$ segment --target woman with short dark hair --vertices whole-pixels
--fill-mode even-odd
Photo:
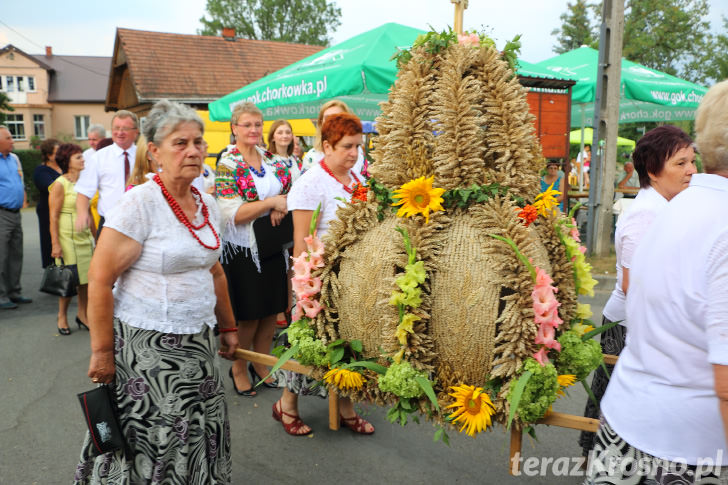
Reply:
[[[55,139],[46,139],[40,144],[39,149],[41,153],[42,163],[35,168],[33,175],[33,180],[39,194],[39,198],[36,207],[36,213],[38,218],[42,266],[44,268],[51,264],[52,260],[51,255],[51,242],[49,226],[49,207],[48,202],[49,190],[49,186],[60,176],[62,172],[56,161],[56,152],[59,146],[59,141]]]
[[[69,143],[60,145],[55,156],[55,160],[63,174],[54,181],[49,188],[49,203],[50,233],[52,245],[50,257],[63,259],[63,263],[67,265],[76,265],[79,280],[78,293],[78,313],[75,320],[79,328],[88,330],[87,323],[87,294],[88,272],[93,249],[93,221],[91,227],[79,232],[75,230],[74,225],[76,218],[76,197],[75,184],[84,166],[83,149],[78,145]],[[72,297],[59,297],[58,332],[63,336],[71,334],[67,319],[67,311]]]
[[[648,132],[637,142],[632,158],[639,176],[641,188],[634,201],[618,220],[615,235],[616,267],[616,285],[603,310],[603,325],[612,322],[622,322],[601,334],[601,343],[604,354],[619,355],[624,347],[628,325],[626,319],[625,306],[633,255],[639,243],[658,214],[667,207],[669,201],[688,186],[692,175],[696,173],[693,141],[682,129],[672,126],[661,126]],[[592,390],[599,401],[606,390],[609,380],[602,368],[597,368],[592,383]],[[582,432],[580,443],[586,456],[592,448],[594,433]],[[598,411],[594,403],[590,399],[586,404],[585,417],[598,418]],[[613,366],[606,366],[611,375]]]
[[[320,214],[317,221],[316,232],[319,237],[323,237],[328,231],[330,221],[336,218],[336,211],[344,200],[350,201],[357,188],[363,186],[367,181],[355,169],[362,140],[362,124],[357,116],[346,113],[329,115],[321,130],[322,146],[325,156],[320,162],[304,173],[294,186],[288,197],[288,209],[293,212],[294,236],[294,257],[298,257],[306,247],[304,239],[308,234],[314,211],[320,206]],[[289,371],[284,371],[286,386],[280,399],[273,405],[273,418],[280,422],[287,433],[294,436],[309,435],[313,430],[302,421],[298,413],[298,395],[321,394],[322,388],[314,389],[314,381],[302,375]],[[355,412],[352,401],[347,398],[340,397],[340,423],[358,434],[370,434],[374,432],[374,427]]]

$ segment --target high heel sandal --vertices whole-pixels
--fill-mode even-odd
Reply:
[[[235,392],[239,395],[247,397],[253,397],[257,394],[253,387],[252,387],[246,390],[239,390],[235,382],[232,370],[232,366],[229,371],[229,375],[232,381]]]
[[[349,418],[345,418],[340,414],[340,426],[346,426],[354,432],[360,434],[369,435],[374,433],[374,429],[373,425],[371,431],[366,431],[366,426],[368,423],[371,427],[371,423],[370,423],[357,414],[353,417]]]
[[[75,320],[79,328],[79,330],[84,330],[89,331],[89,329],[87,325],[80,320],[78,316],[77,317],[76,315]]]
[[[295,415],[282,411],[282,405],[279,400],[274,403],[272,410],[272,415],[275,420],[280,422],[287,434],[294,436],[305,436],[311,434],[313,430],[309,427],[308,432],[299,432],[305,426],[307,426],[300,418],[300,416]],[[283,422],[283,415],[294,420],[289,423]]]
[[[276,389],[278,387],[275,382],[273,383],[269,383],[263,380],[261,376],[257,374],[253,365],[252,362],[248,362],[248,369],[253,387],[255,387],[261,381],[264,386],[270,388]]]
[[[70,328],[67,327],[65,328],[58,327],[58,330],[59,334],[63,336],[67,336],[71,334],[71,332]]]

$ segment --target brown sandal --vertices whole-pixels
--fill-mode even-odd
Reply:
[[[310,434],[313,430],[309,427],[309,431],[305,432],[301,432],[302,427],[307,426],[298,416],[282,411],[282,406],[279,400],[274,403],[272,410],[273,411],[272,415],[275,420],[281,423],[287,433],[293,436],[305,436]],[[283,421],[283,416],[295,419],[289,423]]]
[[[353,417],[349,418],[345,418],[340,415],[340,425],[345,426],[352,430],[354,432],[360,434],[369,435],[374,433],[374,429],[373,425],[371,431],[366,431],[366,424],[372,425],[370,423],[357,414]]]

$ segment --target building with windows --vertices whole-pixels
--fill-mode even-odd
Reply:
[[[0,50],[0,90],[7,94],[14,111],[6,113],[6,125],[11,132],[17,149],[29,148],[33,136],[40,140],[50,137],[55,137],[81,144],[86,140],[88,126],[98,123],[109,129],[113,113],[105,112],[104,105],[109,77],[111,57],[73,56],[53,55],[51,47],[47,47],[44,55],[30,55],[10,44]]]

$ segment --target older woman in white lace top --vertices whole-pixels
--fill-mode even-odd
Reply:
[[[144,129],[149,151],[162,169],[153,179],[128,191],[108,215],[89,272],[89,299],[88,310],[92,353],[88,373],[93,382],[110,384],[119,407],[121,428],[131,452],[93,457],[88,436],[74,478],[76,483],[97,483],[103,473],[118,483],[164,482],[185,483],[230,483],[230,435],[223,386],[216,357],[218,350],[213,328],[217,325],[228,350],[222,355],[230,359],[237,346],[237,336],[224,273],[218,260],[221,251],[219,214],[213,198],[190,187],[191,182],[200,173],[203,123],[194,111],[182,105],[162,100],[152,108]]]

